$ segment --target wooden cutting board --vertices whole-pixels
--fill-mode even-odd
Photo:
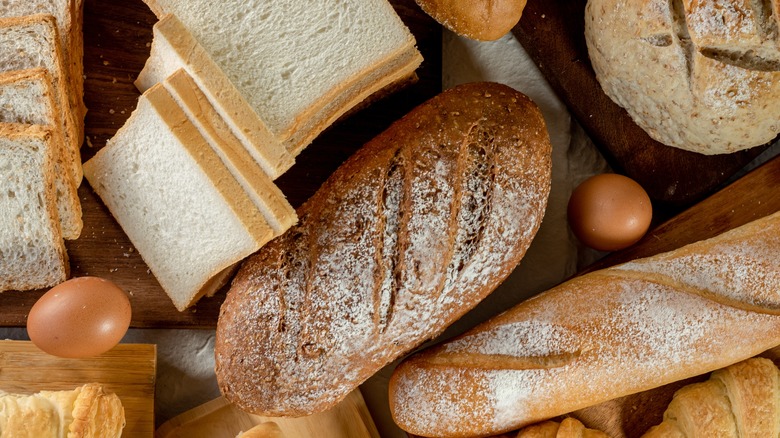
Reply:
[[[44,353],[28,341],[0,341],[0,390],[12,393],[29,394],[44,390],[71,390],[84,384],[93,382],[100,383],[108,390],[117,394],[122,402],[125,411],[126,423],[122,437],[133,438],[151,438],[154,433],[154,403],[156,368],[156,345],[138,344],[121,344],[104,354],[93,358],[83,359],[67,359],[55,357]]]
[[[380,437],[359,390],[355,390],[331,410],[306,417],[296,418],[269,418],[245,413],[221,397],[186,412],[164,423],[156,432],[156,438],[234,438],[239,433],[260,424],[272,422],[280,429],[283,438],[376,438]]]
[[[626,112],[605,95],[597,81],[589,60],[584,38],[584,11],[586,0],[529,0],[519,23],[512,31],[538,66],[551,85],[614,168],[638,181],[654,201],[657,210],[691,205],[714,191],[765,148],[761,147],[728,155],[706,156],[665,146],[653,140],[631,120]]]
[[[86,119],[87,144],[82,149],[82,160],[89,160],[122,125],[136,106],[139,94],[133,83],[149,55],[155,16],[141,0],[84,0],[84,39],[85,103],[89,110]],[[377,102],[326,131],[297,158],[297,164],[276,182],[295,208],[311,196],[332,172],[357,149],[411,109],[441,91],[441,31],[439,25],[420,10],[413,0],[390,0],[415,37],[425,60],[418,71],[419,81],[414,85]],[[177,311],[122,230],[85,180],[79,190],[83,211],[84,228],[80,238],[67,244],[73,276],[95,275],[112,280],[129,293],[133,309],[132,327],[184,327],[215,328],[224,291],[214,298],[201,300],[198,305],[185,312]],[[31,305],[42,295],[43,291],[0,293],[0,326],[24,326]]]

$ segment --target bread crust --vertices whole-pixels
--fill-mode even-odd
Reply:
[[[508,87],[488,82],[458,86],[424,103],[360,149],[329,178],[317,193],[298,210],[299,224],[261,249],[243,264],[222,307],[217,329],[216,372],[223,395],[246,411],[271,416],[298,416],[328,409],[384,365],[437,334],[490,293],[517,265],[539,227],[550,188],[551,148],[541,113],[527,97]]]
[[[739,0],[589,0],[585,10],[585,36],[591,62],[598,80],[607,95],[627,111],[634,121],[654,139],[667,145],[708,155],[730,153],[764,144],[774,139],[780,131],[780,54],[776,26],[778,1],[774,0],[774,16],[768,2],[747,2]]]
[[[396,423],[411,433],[425,436],[460,437],[496,434],[610,400],[718,369],[758,354],[780,343],[780,212],[721,235],[671,252],[578,277],[527,301],[448,342],[405,360],[394,372],[390,381],[390,407]]]
[[[479,0],[473,1],[451,0],[416,0],[419,6],[433,18],[448,29],[458,34],[472,39],[486,41],[499,39],[513,28],[519,21],[526,4],[527,0]]]

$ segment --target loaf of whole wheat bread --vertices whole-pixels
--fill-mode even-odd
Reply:
[[[317,193],[298,210],[299,223],[244,262],[220,311],[216,344],[216,372],[222,393],[245,411],[275,416],[299,416],[329,408],[387,363],[438,334],[487,295],[516,267],[540,225],[550,187],[551,146],[540,111],[527,97],[504,85],[474,82],[448,90],[412,111],[358,151],[330,177]]]
[[[405,430],[421,436],[454,437],[484,436],[513,430],[524,425],[721,368],[780,345],[780,212],[721,235],[663,254],[580,276],[525,302],[446,343],[407,359],[397,367],[390,381],[390,404],[394,419]]]

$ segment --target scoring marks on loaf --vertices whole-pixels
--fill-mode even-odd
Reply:
[[[456,235],[445,277],[443,290],[448,292],[454,287],[466,266],[475,254],[482,239],[487,219],[491,212],[492,187],[495,183],[495,158],[494,133],[488,132],[483,125],[476,123],[469,130],[459,153],[458,170],[457,174],[460,180],[456,186],[456,203],[453,203],[453,213],[454,223],[450,228]]]
[[[724,64],[747,70],[771,72],[780,70],[780,53],[775,42],[780,36],[771,5],[765,1],[751,1],[747,8],[740,8],[732,2],[700,2],[686,9],[684,0],[668,0],[668,9],[671,19],[671,34],[659,33],[639,37],[640,40],[657,47],[670,47],[676,40],[684,56],[688,76],[689,86],[696,70],[695,64],[696,54]]]
[[[398,148],[390,161],[381,193],[381,219],[379,225],[381,239],[378,243],[379,247],[376,253],[378,257],[377,264],[380,274],[375,296],[375,326],[380,333],[384,333],[391,318],[395,300],[395,291],[401,279],[400,261],[401,254],[398,247],[398,234],[404,220],[402,204],[409,190],[404,190],[405,172],[407,167],[402,148]]]

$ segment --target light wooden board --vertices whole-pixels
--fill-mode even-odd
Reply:
[[[0,341],[0,389],[10,393],[30,394],[43,390],[70,390],[87,383],[94,382],[102,384],[108,391],[115,392],[121,400],[125,411],[126,421],[123,437],[132,438],[145,438],[152,437],[154,432],[154,401],[156,366],[156,346],[144,344],[121,344],[103,355],[86,359],[65,359],[45,354],[29,341]]]
[[[270,418],[245,413],[221,397],[186,412],[166,422],[156,431],[156,438],[234,438],[237,434],[260,424],[272,422],[278,426],[284,438],[380,438],[359,390],[355,390],[331,410],[306,417],[296,418]]]

